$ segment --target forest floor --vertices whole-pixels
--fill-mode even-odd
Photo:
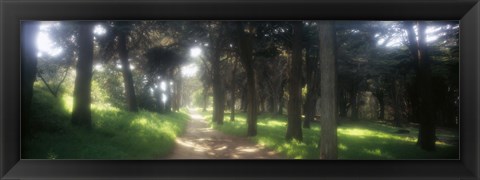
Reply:
[[[212,128],[203,116],[202,116],[194,109],[189,109],[191,119],[188,121],[185,133],[176,139],[176,144],[172,153],[167,159],[282,159],[286,158],[274,151],[266,148],[254,142],[246,137],[241,137],[228,135]]]

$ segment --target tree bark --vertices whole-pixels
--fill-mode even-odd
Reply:
[[[339,92],[338,98],[339,108],[339,117],[341,118],[345,118],[347,115],[347,99],[346,94],[344,89],[342,88],[338,88],[340,89]]]
[[[302,130],[301,123],[301,108],[302,104],[301,93],[301,82],[302,74],[301,70],[302,66],[302,41],[303,21],[297,21],[293,23],[293,39],[292,56],[290,64],[289,87],[288,116],[286,138],[286,140],[290,140],[295,139],[299,141],[303,140]]]
[[[241,105],[240,109],[242,112],[246,112],[247,108],[247,103],[248,105],[247,98],[247,94],[248,88],[244,87],[242,88],[241,99]]]
[[[21,73],[22,71],[21,80],[21,113],[22,117],[21,121],[22,129],[22,134],[25,135],[29,133],[29,128],[25,128],[30,124],[30,109],[33,93],[33,86],[36,78],[37,70],[37,58],[36,39],[39,26],[38,22],[30,21],[25,21],[21,23]]]
[[[336,93],[336,89],[337,85],[336,80],[336,73],[335,46],[335,33],[332,21],[321,21],[319,24],[320,53],[321,85],[320,91],[321,91],[320,99],[321,107],[321,128],[319,148],[320,148],[320,159],[337,159],[337,120],[338,116],[337,112]]]
[[[317,77],[318,73],[317,57],[312,53],[316,52],[309,47],[306,49],[308,50],[306,54],[307,64],[306,68],[307,72],[306,71],[307,77],[307,94],[304,106],[305,119],[304,120],[303,127],[308,129],[309,127],[310,129],[310,122],[313,121],[315,114],[317,94],[318,89],[317,88],[317,81],[319,77]]]
[[[207,111],[208,99],[208,87],[209,89],[208,85],[205,85],[204,83],[203,93],[202,91],[203,97],[203,106],[202,111],[205,112]]]
[[[124,80],[125,91],[127,106],[129,111],[136,112],[138,111],[138,108],[136,100],[134,85],[132,75],[130,68],[130,64],[128,58],[127,39],[127,33],[125,32],[121,32],[118,36],[119,40],[119,55],[122,66],[122,72]]]
[[[232,73],[231,88],[231,104],[230,110],[231,112],[230,117],[230,121],[234,121],[235,119],[235,99],[236,83],[235,76],[236,74],[237,64],[238,63],[234,62],[234,65]]]
[[[357,97],[358,91],[357,93],[357,88],[354,87],[356,86],[352,84],[352,87],[350,93],[350,102],[351,118],[353,120],[358,120],[358,108]]]
[[[379,102],[380,109],[379,110],[378,119],[383,120],[384,120],[385,114],[385,107],[384,94],[383,92],[379,92],[378,94],[377,92],[377,98]]]
[[[93,62],[93,26],[92,22],[84,21],[78,23],[79,27],[78,39],[79,51],[78,60],[76,70],[76,77],[74,91],[74,101],[71,121],[73,125],[88,128],[92,128],[91,112],[90,108],[91,98],[91,85]]]
[[[177,72],[177,76],[175,84],[174,84],[175,104],[175,105],[174,109],[177,113],[183,105],[182,104],[182,94],[183,84],[181,75],[178,73]]]
[[[212,49],[214,50],[212,52],[213,56],[211,60],[212,62],[213,84],[214,108],[213,121],[219,125],[223,124],[224,115],[225,103],[225,95],[222,81],[220,65],[220,48],[218,43],[217,41],[217,45],[214,45]]]
[[[396,77],[393,83],[394,83],[394,99],[393,97],[394,103],[393,102],[394,108],[394,126],[398,127],[402,127],[401,119],[400,115],[401,117],[400,108],[401,110],[400,89],[400,83],[398,79]]]
[[[418,34],[418,52],[419,56],[417,76],[419,84],[422,86],[417,86],[418,90],[419,97],[418,101],[419,109],[419,118],[420,123],[418,139],[418,143],[422,149],[429,151],[435,150],[435,143],[436,139],[435,130],[435,118],[433,106],[432,101],[432,83],[431,76],[430,59],[428,55],[427,45],[426,40],[426,33],[425,31],[426,27],[425,22],[417,22]]]
[[[246,73],[247,79],[247,93],[246,97],[247,101],[246,103],[247,113],[247,136],[256,136],[257,132],[257,105],[256,98],[257,100],[256,89],[255,74],[253,64],[253,41],[251,35],[245,32],[245,28],[249,28],[251,33],[251,28],[247,25],[240,25],[238,30],[240,35],[240,51],[241,61]]]

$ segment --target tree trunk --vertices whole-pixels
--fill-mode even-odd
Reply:
[[[320,98],[321,108],[321,130],[319,147],[320,149],[320,159],[337,159],[337,120],[338,116],[337,112],[336,95],[336,89],[337,85],[336,80],[336,73],[335,46],[335,33],[332,21],[322,21],[319,23],[320,49],[320,64],[321,72],[320,70],[321,86],[320,90],[321,92]]]
[[[156,111],[157,109],[159,113],[163,113],[164,103],[163,105],[162,98],[162,94],[160,89],[159,88],[155,88],[154,91],[155,98],[157,103],[155,104],[157,104]]]
[[[183,105],[182,104],[182,88],[183,90],[182,77],[179,75],[177,75],[177,79],[175,84],[173,85],[176,87],[175,90],[175,107],[174,109],[177,113]]]
[[[82,21],[84,22],[79,22],[79,29],[78,38],[79,52],[77,65],[76,70],[76,77],[74,91],[74,101],[71,121],[73,125],[83,127],[90,128],[92,127],[90,106],[91,100],[91,85],[93,62],[93,23],[86,21]]]
[[[33,86],[36,78],[37,70],[37,58],[36,39],[36,35],[38,31],[39,27],[39,23],[32,21],[25,21],[21,23],[21,73],[22,71],[21,80],[21,102],[22,130],[22,134],[25,135],[29,133],[29,128],[25,128],[31,124],[29,119],[30,117],[30,109],[33,93]]]
[[[353,120],[358,120],[358,111],[357,94],[358,94],[355,87],[352,87],[350,94],[350,102],[351,118]],[[352,86],[354,86],[353,84]]]
[[[246,97],[247,101],[246,103],[247,107],[247,136],[256,136],[257,132],[257,105],[256,98],[257,100],[256,89],[255,74],[253,64],[253,44],[252,35],[245,32],[245,28],[250,28],[250,33],[252,28],[245,24],[238,27],[238,31],[240,35],[240,53],[241,61],[246,73],[247,79],[247,93]]]
[[[297,21],[293,23],[293,39],[292,56],[290,64],[289,87],[288,116],[287,127],[286,140],[290,140],[295,139],[301,141],[303,140],[301,123],[301,108],[302,104],[301,91],[301,82],[302,74],[301,70],[302,66],[302,39],[303,21]]]
[[[203,94],[203,107],[202,109],[204,109],[201,111],[205,112],[207,111],[208,99],[208,85],[204,85]]]
[[[307,72],[306,71],[307,77],[307,90],[308,90],[304,106],[304,111],[305,117],[303,125],[304,128],[310,128],[310,122],[313,121],[315,114],[317,94],[317,81],[319,77],[317,77],[318,71],[317,59],[319,59],[314,55],[315,51],[310,48],[313,44],[309,44],[309,47],[307,48],[308,52],[306,54],[307,64],[306,68]]]
[[[284,97],[283,92],[278,99],[279,99],[278,106],[278,110],[277,114],[280,115],[284,114],[283,113],[284,105],[284,99],[283,95]]]
[[[398,127],[402,127],[401,118],[401,112],[400,114],[401,108],[401,102],[400,98],[401,94],[400,93],[400,83],[398,79],[396,78],[395,77],[394,84],[394,96],[393,100],[394,100],[393,106],[394,104],[394,126]]]
[[[246,112],[247,108],[247,103],[248,105],[247,98],[247,94],[248,88],[243,87],[242,89],[241,98],[241,106],[240,108],[242,112]]]
[[[171,90],[171,86],[168,81],[170,79],[167,79],[166,82],[166,89],[164,93],[166,94],[165,106],[164,111],[167,113],[171,112],[172,104],[172,100],[173,98]]]
[[[339,117],[344,118],[347,116],[347,100],[345,90],[342,88],[340,88],[338,101],[339,105]]]
[[[220,49],[219,45],[217,45],[213,47],[213,56],[211,60],[212,61],[213,81],[212,86],[213,84],[214,108],[213,121],[219,125],[223,124],[224,115],[225,103],[225,95],[222,81],[220,65]]]
[[[432,83],[431,76],[430,59],[428,55],[427,45],[426,41],[425,22],[417,22],[418,34],[418,50],[419,56],[417,76],[419,84],[422,86],[417,86],[418,90],[419,98],[418,100],[419,104],[419,117],[420,123],[418,139],[418,143],[422,149],[429,151],[435,150],[435,143],[436,139],[435,130],[435,119],[433,106],[432,91]]]
[[[384,120],[385,112],[384,114],[385,110],[384,94],[382,90],[379,90],[376,94],[377,99],[378,99],[379,105],[379,107],[380,105],[379,110],[377,118],[381,120]]]
[[[231,99],[230,110],[231,112],[230,117],[230,121],[234,121],[235,119],[235,95],[236,85],[235,76],[237,67],[237,63],[235,62],[234,61],[234,65],[232,73],[231,88]]]
[[[121,32],[118,37],[119,45],[119,55],[122,66],[122,72],[124,80],[125,91],[127,106],[129,111],[136,112],[138,111],[138,108],[136,100],[135,93],[134,85],[132,75],[128,58],[127,41],[127,39],[126,41],[127,36],[126,32]]]

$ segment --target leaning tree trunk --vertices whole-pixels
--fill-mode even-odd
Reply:
[[[292,56],[290,65],[289,86],[288,116],[287,114],[288,119],[287,124],[286,140],[290,140],[294,139],[302,141],[303,137],[302,135],[301,118],[301,108],[302,104],[301,91],[301,82],[302,74],[301,70],[302,66],[302,33],[303,25],[302,21],[298,21],[293,23],[293,41]]]
[[[332,21],[323,21],[319,23],[320,49],[320,56],[321,80],[320,96],[321,110],[321,130],[319,147],[320,149],[320,159],[337,159],[337,126],[336,122],[338,117],[336,99],[336,89],[337,85],[336,80],[336,73],[335,48],[335,33]]]
[[[79,51],[78,60],[76,70],[76,76],[74,92],[74,101],[71,121],[73,125],[83,127],[90,128],[92,127],[90,106],[91,100],[91,87],[93,59],[93,24],[90,22],[79,22],[79,28],[78,39]]]
[[[435,150],[435,143],[436,139],[435,130],[435,118],[433,106],[432,91],[432,83],[431,76],[430,59],[428,53],[426,41],[425,22],[417,22],[418,32],[418,50],[419,56],[417,76],[419,84],[422,86],[417,86],[417,90],[419,95],[418,100],[419,113],[418,115],[420,123],[418,139],[418,143],[422,149],[429,151]]]
[[[21,69],[22,73],[21,80],[21,100],[22,130],[22,134],[25,135],[29,133],[28,129],[30,129],[25,127],[30,125],[29,120],[30,116],[30,109],[33,93],[33,84],[34,84],[37,72],[37,59],[36,40],[36,36],[38,29],[38,23],[33,21],[25,21],[21,23],[21,45],[22,49],[21,54]]]
[[[119,55],[122,66],[122,71],[124,80],[125,88],[125,92],[128,110],[133,112],[137,112],[138,108],[136,100],[134,85],[132,75],[128,58],[127,42],[126,37],[127,39],[127,35],[125,32],[121,32],[118,37],[119,45]]]

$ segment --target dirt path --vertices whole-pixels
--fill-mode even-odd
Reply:
[[[190,115],[191,119],[188,123],[184,134],[176,139],[176,145],[171,155],[166,159],[279,159],[284,158],[277,153],[271,150],[269,150],[253,142],[245,137],[238,137],[227,135],[214,129],[210,128],[206,120],[194,110],[190,110]]]

